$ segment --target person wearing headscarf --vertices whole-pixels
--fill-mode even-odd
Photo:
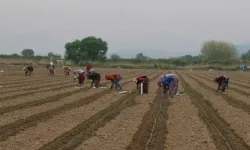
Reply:
[[[113,87],[113,85],[115,85],[115,89],[118,90],[118,86],[120,91],[122,88],[119,83],[119,82],[122,78],[121,74],[119,73],[115,73],[117,74],[111,74],[113,75],[107,74],[105,75],[105,79],[108,80],[110,80],[112,83],[110,89],[114,88]]]

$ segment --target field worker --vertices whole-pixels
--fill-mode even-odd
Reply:
[[[54,77],[55,73],[55,67],[53,63],[54,62],[50,62],[50,66],[49,64],[48,68],[50,75],[53,75]]]
[[[170,74],[165,75],[168,76],[174,76],[173,89],[174,94],[177,94],[178,86],[179,82],[179,78],[175,73],[174,75],[171,71]]]
[[[140,86],[142,82],[143,84],[143,93],[147,94],[148,93],[148,89],[149,79],[147,76],[141,76],[137,78],[132,79],[134,80],[133,81],[137,86],[136,85],[136,90],[139,90],[139,84]]]
[[[111,88],[112,90],[114,83],[115,85],[115,89],[118,90],[118,86],[120,91],[122,88],[119,83],[119,82],[122,78],[121,74],[117,73],[115,74],[111,74],[113,75],[107,74],[105,75],[105,79],[108,80],[110,80],[112,82],[110,90]]]
[[[33,71],[33,66],[26,66],[28,67],[24,67],[23,69],[25,72],[25,76],[28,76],[26,75],[30,76]]]
[[[174,74],[167,74],[166,76],[162,76],[158,82],[158,86],[161,87],[162,85],[162,97],[165,97],[167,92],[168,90],[169,92],[169,94],[172,99],[173,97],[173,95],[177,93],[178,87],[178,81],[179,81],[177,76]]]
[[[64,70],[66,76],[70,76],[70,74],[71,68],[68,66],[63,66]]]
[[[74,73],[74,80],[77,79],[78,79],[80,87],[81,85],[82,87],[85,79],[85,72],[83,70],[79,69],[80,70],[75,70]]]
[[[226,90],[228,87],[229,82],[229,78],[225,76],[220,76],[216,78],[215,79],[214,81],[218,83],[218,86],[217,91],[222,90],[222,92],[226,91]]]
[[[93,86],[94,83],[94,87],[92,88],[98,88],[100,83],[101,77],[100,73],[97,73],[95,72],[89,75],[89,79],[91,79],[92,80],[91,87]]]

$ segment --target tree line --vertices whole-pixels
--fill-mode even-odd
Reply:
[[[90,61],[115,61],[113,62],[122,61],[128,61],[132,63],[151,63],[156,61],[160,63],[170,63],[183,66],[191,64],[211,64],[216,63],[225,64],[232,64],[241,60],[246,61],[250,60],[250,50],[240,56],[239,55],[237,49],[235,45],[231,43],[223,41],[216,41],[212,40],[204,42],[201,47],[200,54],[196,56],[186,55],[179,57],[164,59],[153,59],[149,57],[151,56],[146,56],[142,53],[138,53],[133,59],[124,59],[118,54],[112,54],[109,60],[106,56],[108,49],[108,42],[99,37],[90,36],[82,39],[77,39],[73,41],[65,43],[64,47],[65,51],[64,59],[72,61],[77,64],[84,63]],[[33,49],[26,48],[21,51],[21,55],[27,57],[34,57],[35,53]],[[61,56],[52,52],[48,52],[48,57],[61,58]],[[14,54],[11,56],[19,56],[18,54]]]
[[[61,55],[53,53],[54,52],[50,52],[46,55],[48,56],[43,56],[35,55],[35,51],[34,50],[29,48],[26,48],[22,50],[20,55],[16,53],[14,53],[11,55],[0,55],[0,56],[4,56],[9,57],[7,56],[12,57],[25,57],[29,58],[38,57],[52,57],[57,59],[61,59]]]

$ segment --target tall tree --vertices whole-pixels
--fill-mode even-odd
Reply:
[[[112,54],[110,58],[112,58],[110,59],[116,61],[120,59],[121,59],[119,55],[117,54]]]
[[[81,60],[105,60],[106,58],[106,54],[108,50],[108,46],[107,42],[102,40],[101,38],[97,38],[92,36],[84,38],[80,41],[81,40],[77,40],[65,44],[65,50],[66,48],[65,57],[67,59],[72,60],[78,63]]]
[[[65,51],[66,49],[65,54],[65,59],[71,60],[76,62],[77,64],[79,61],[79,54],[81,41],[79,40],[74,40],[76,41],[66,43],[65,46]]]
[[[21,53],[23,57],[24,56],[30,57],[34,56],[35,53],[34,52],[32,49],[23,49]]]
[[[48,57],[52,57],[60,59],[62,57],[58,54],[54,54],[53,52],[49,52],[48,55]]]
[[[201,49],[201,53],[206,59],[211,60],[230,60],[237,59],[238,55],[237,49],[235,45],[222,41],[215,41],[211,40],[213,41],[207,41],[203,44]]]
[[[148,58],[145,56],[144,55],[143,53],[139,53],[136,55],[136,59],[140,59],[140,60]]]

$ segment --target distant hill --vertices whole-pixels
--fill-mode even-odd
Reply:
[[[249,49],[250,51],[250,44],[246,44],[242,45],[236,45],[237,48],[240,54],[247,52]]]

